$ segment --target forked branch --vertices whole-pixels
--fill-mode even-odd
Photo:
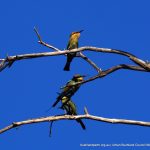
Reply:
[[[35,26],[34,29],[34,30],[37,36],[39,41],[37,42],[41,44],[42,44],[42,45],[54,50],[55,51],[62,51],[60,50],[55,47],[44,42],[41,37],[37,29],[36,28]],[[94,70],[95,68],[99,74],[101,72],[101,68],[97,67],[97,65],[83,54],[81,53],[83,52],[79,52],[77,56],[78,57],[82,58],[83,59],[89,63],[93,68],[94,66]]]
[[[35,27],[34,29],[37,35],[39,41],[38,42],[43,45],[55,51],[56,52],[46,52],[40,53],[24,54],[20,55],[10,56],[4,59],[0,59],[0,71],[4,70],[6,68],[11,66],[14,62],[19,60],[30,59],[42,57],[55,56],[61,55],[65,55],[69,53],[76,52],[78,52],[78,57],[80,57],[89,63],[93,68],[97,70],[98,74],[101,74],[102,72],[101,68],[99,67],[91,60],[83,54],[81,53],[84,51],[102,52],[103,53],[111,53],[125,56],[126,57],[127,57],[139,66],[140,66],[140,68],[136,66],[132,67],[132,66],[127,68],[129,69],[132,68],[132,70],[141,70],[142,68],[146,71],[150,71],[150,63],[140,59],[134,55],[130,53],[124,51],[113,49],[105,48],[101,48],[89,46],[79,47],[81,48],[70,50],[72,51],[64,50],[63,51],[51,45],[44,42],[41,37],[39,33]],[[138,68],[139,69],[134,69],[134,68]]]

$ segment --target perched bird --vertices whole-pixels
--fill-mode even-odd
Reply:
[[[80,87],[82,85],[76,83],[78,83],[84,81],[84,77],[86,76],[78,74],[77,74],[75,75],[74,75],[72,79],[69,81],[67,83],[64,87],[60,88],[62,89],[62,91],[57,98],[57,99],[52,106],[53,107],[55,107],[60,100],[62,100],[63,97],[66,96],[69,98],[71,98],[74,94]]]
[[[67,115],[77,115],[76,105],[75,105],[71,99],[65,96],[61,99],[62,105],[61,109],[65,110]],[[83,130],[84,129],[85,131],[86,128],[84,124],[81,119],[79,119],[75,120],[79,123],[80,123],[80,124]]]
[[[75,32],[73,32],[71,33],[67,47],[67,50],[71,51],[73,49],[78,48],[78,40],[80,36],[80,34],[83,30]],[[74,57],[76,56],[76,52],[72,53],[68,53],[67,56],[67,60],[66,64],[64,68],[65,71],[69,71],[70,69],[70,64]]]

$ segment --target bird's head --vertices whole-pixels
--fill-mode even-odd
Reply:
[[[74,75],[72,80],[74,80],[76,82],[80,82],[84,81],[84,79],[85,75],[75,74],[77,75]]]
[[[75,37],[78,38],[80,37],[80,33],[84,31],[85,30],[79,30],[81,31],[72,32],[70,35],[70,37],[75,38]]]

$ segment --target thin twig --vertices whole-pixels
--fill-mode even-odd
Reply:
[[[52,129],[53,121],[51,121],[50,126],[49,136],[51,137],[52,135]]]
[[[114,53],[129,57],[129,59],[130,59],[137,64],[141,66],[141,67],[147,69],[145,70],[150,70],[150,65],[148,64],[144,61],[138,58],[134,55],[130,53],[120,50],[104,48],[99,48],[95,47],[87,46],[88,48],[85,47],[85,50],[89,50],[94,51],[92,50],[99,52],[100,49],[100,52],[109,53]],[[87,57],[83,54],[81,52],[80,50],[80,53],[77,55],[82,58],[86,61],[98,71],[99,74],[101,72],[101,68],[97,67],[97,65]],[[42,41],[42,39],[37,29],[35,27],[34,29],[35,31],[39,40],[38,42],[43,45],[56,51],[60,51],[58,52],[62,51],[58,49],[57,48]],[[64,55],[66,55],[65,53]]]
[[[0,134],[5,132],[11,129],[24,125],[36,123],[46,122],[62,120],[72,120],[83,119],[87,119],[94,120],[102,122],[118,124],[125,124],[132,125],[145,126],[150,127],[150,122],[139,121],[133,120],[122,119],[118,119],[106,118],[92,115],[88,114],[83,114],[85,115],[75,115],[77,116],[71,115],[63,115],[53,116],[38,118],[31,119],[23,121],[18,122],[14,122],[10,125],[0,130]]]
[[[84,113],[87,115],[89,115],[88,111],[86,107],[84,107]]]
[[[62,51],[57,48],[51,45],[44,42],[41,37],[36,27],[34,27],[34,30],[39,40],[38,43],[39,43],[47,47],[56,51]]]
[[[96,67],[98,66],[83,54],[80,52],[79,51],[78,57],[80,57],[86,61],[98,71],[99,74],[101,71],[102,70],[98,67]],[[42,41],[42,39],[37,29],[36,28],[35,26],[34,29],[34,30],[37,35],[38,39],[39,39],[38,43],[43,44],[41,45],[45,46],[49,48],[52,48],[53,47],[53,50],[58,51],[62,51],[56,48],[51,45],[48,44]],[[66,55],[66,54],[65,53],[65,55]]]
[[[91,51],[107,53],[112,53],[122,55],[127,57],[133,61],[133,62],[137,64],[142,68],[139,69],[143,68],[147,71],[150,71],[150,64],[138,58],[132,54],[124,51],[114,49],[102,48],[93,47],[89,46],[81,47],[77,49],[74,49],[70,51],[66,50],[62,51],[59,49],[42,41],[42,39],[37,29],[35,27],[34,30],[39,40],[39,43],[43,45],[56,51],[57,52],[50,52],[38,53],[28,54],[13,56],[9,56],[9,59],[0,59],[0,61],[6,62],[0,65],[0,71],[4,70],[6,67],[10,67],[14,62],[18,60],[29,59],[40,57],[54,56],[61,55],[65,55],[69,53],[75,52],[79,52],[79,55],[77,55],[85,60],[98,71],[99,75],[102,71],[101,68],[97,67],[97,65],[92,61],[80,52],[83,51]],[[127,67],[127,69],[130,69],[134,67],[132,67]],[[133,69],[131,70],[135,70],[137,69]]]
[[[41,40],[42,42],[42,39],[36,27],[34,27],[34,30],[40,42]]]
[[[95,69],[96,69],[99,74],[102,70],[101,68],[100,68],[91,60],[82,53],[80,52],[78,56],[85,60],[86,61]]]
[[[42,41],[42,39],[36,27],[34,27],[34,30],[39,40],[38,42],[43,45],[47,47],[56,51],[57,52],[48,52],[40,53],[26,54],[14,56],[9,56],[9,59],[0,59],[0,61],[4,61],[5,63],[0,65],[0,71],[4,70],[6,67],[11,65],[16,61],[18,60],[29,59],[40,57],[53,56],[61,55],[65,55],[69,53],[76,52],[80,52],[79,56],[85,60],[97,70],[99,74],[101,72],[101,68],[97,67],[97,65],[84,55],[81,52],[82,51],[91,51],[107,53],[112,53],[122,55],[127,57],[132,60],[132,61],[140,66],[146,70],[149,70],[150,72],[150,67],[149,63],[146,62],[138,58],[132,54],[124,51],[113,49],[106,48],[102,48],[87,46],[81,47],[77,49],[74,49],[70,51],[66,50],[63,51],[53,46]],[[5,64],[7,62],[10,64]]]

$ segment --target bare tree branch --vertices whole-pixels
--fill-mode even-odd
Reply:
[[[103,70],[101,68],[97,67],[97,65],[91,60],[82,53],[80,52],[78,56],[82,58],[86,61],[92,66],[93,66],[93,68],[97,70],[98,74],[99,73]]]
[[[42,41],[42,39],[37,29],[35,27],[34,30],[39,40],[38,42],[43,45],[49,48],[54,50],[56,52],[50,52],[36,53],[19,55],[13,56],[9,56],[5,59],[0,59],[0,71],[1,71],[8,67],[12,66],[12,64],[16,61],[25,59],[29,59],[41,57],[56,56],[61,55],[65,55],[69,53],[75,52],[79,52],[78,55],[78,57],[80,57],[89,63],[93,68],[97,70],[98,73],[99,74],[94,77],[91,77],[95,79],[101,77],[102,77],[119,69],[130,69],[140,71],[144,71],[149,72],[150,70],[150,63],[146,63],[148,62],[142,60],[138,58],[132,54],[124,51],[114,49],[104,48],[93,47],[89,46],[81,47],[77,49],[74,49],[70,51],[66,50],[63,51],[53,46]],[[106,71],[102,71],[96,64],[82,53],[82,51],[92,51],[106,53],[112,53],[122,55],[127,57],[135,63],[141,67],[135,66],[123,65],[119,65],[111,68]],[[92,81],[90,78],[89,80]],[[88,81],[88,80],[86,81],[87,83]]]
[[[77,56],[78,57],[80,57],[86,61],[92,66],[94,67],[94,70],[95,68],[98,72],[99,74],[101,71],[102,70],[98,67],[96,67],[98,66],[83,54],[80,52],[79,52]],[[53,46],[46,43],[42,41],[42,39],[37,29],[35,27],[34,29],[35,33],[36,33],[39,40],[38,43],[42,44],[42,45],[47,47],[50,48],[51,48],[56,51],[62,51],[58,49]]]
[[[143,68],[147,70],[150,70],[150,63],[144,61],[138,58],[134,57],[131,56],[130,59],[137,64]]]
[[[77,58],[78,57],[79,57],[83,59],[87,62],[96,70],[97,70],[98,74],[82,82],[76,83],[79,84],[84,84],[93,80],[104,77],[109,74],[121,69],[135,70],[136,71],[150,72],[150,63],[143,60],[130,53],[121,50],[105,48],[100,48],[96,47],[88,46],[81,47],[76,49],[72,49],[71,51],[65,50],[61,50],[51,45],[44,42],[41,37],[37,29],[35,27],[34,30],[38,38],[38,43],[51,49],[55,51],[56,52],[51,52],[35,53],[18,55],[12,56],[8,56],[4,59],[0,59],[0,72],[6,68],[11,67],[13,63],[19,60],[30,59],[42,57],[57,56],[62,55],[66,55],[69,53],[78,52]],[[85,113],[84,115],[75,115],[77,116],[71,115],[65,115],[51,116],[26,120],[18,122],[14,122],[10,125],[0,130],[0,134],[9,130],[23,125],[37,123],[54,121],[63,120],[68,120],[87,119],[94,120],[102,122],[112,123],[125,124],[133,125],[146,126],[150,126],[150,122],[138,121],[135,120],[117,119],[106,118],[97,116],[90,115],[87,110],[87,108],[84,109]],[[88,51],[89,51],[105,53],[111,53],[124,56],[129,58],[132,62],[133,62],[138,66],[123,64],[117,65],[110,68],[106,70],[103,70],[99,67],[91,60],[81,52]]]
[[[31,119],[23,121],[18,122],[14,122],[10,125],[0,130],[0,134],[5,132],[11,129],[24,125],[37,123],[46,122],[62,120],[69,120],[86,119],[95,120],[101,122],[111,123],[116,124],[126,124],[131,125],[146,126],[150,127],[150,122],[138,121],[134,120],[120,119],[104,118],[105,117],[94,116],[87,113],[83,115],[75,115],[77,116],[71,115],[67,115],[53,116],[38,118]]]
[[[71,50],[71,52],[67,50],[61,51],[61,50],[54,52],[50,52],[36,53],[26,54],[11,56],[10,55],[8,60],[4,59],[0,59],[0,61],[6,60],[6,62],[14,61],[13,62],[20,60],[26,59],[30,59],[34,58],[43,57],[54,56],[63,55],[74,52],[89,51],[103,52],[106,53],[112,53],[127,56],[125,57],[129,57],[129,59],[130,59],[135,63],[136,63],[146,70],[149,71],[150,69],[150,64],[144,61],[129,53],[117,50],[112,49],[102,48],[92,47],[87,46],[83,47],[79,47],[81,48]]]
[[[125,69],[139,71],[146,72],[150,72],[149,70],[145,70],[145,69],[138,66],[127,65],[125,64],[122,64],[115,66],[101,72],[101,73],[94,76],[86,80],[76,84],[83,84],[94,80],[100,78],[105,77],[106,75],[110,75],[109,74],[121,69]]]
[[[34,27],[34,30],[39,40],[38,43],[39,43],[47,47],[56,51],[62,51],[57,48],[44,42],[41,37],[36,27]]]
[[[126,51],[117,50],[113,49],[115,50],[111,49],[107,49],[107,53],[114,53],[122,55],[129,57],[132,61],[141,66],[141,67],[147,69],[145,70],[150,70],[150,63],[147,63],[133,55],[133,54],[125,52]],[[97,67],[97,65],[87,57],[80,51],[78,55],[78,56],[82,58],[86,61],[98,71],[99,74],[101,72],[101,68]],[[56,51],[62,51],[58,49],[57,48],[42,41],[41,37],[39,33],[35,27],[34,29],[35,31],[39,40],[38,42],[43,45],[49,48],[51,48]],[[101,50],[101,52],[106,52],[106,48],[105,50]],[[114,52],[109,51],[111,50]],[[95,49],[90,49],[93,50]],[[98,52],[98,49],[97,50]]]

